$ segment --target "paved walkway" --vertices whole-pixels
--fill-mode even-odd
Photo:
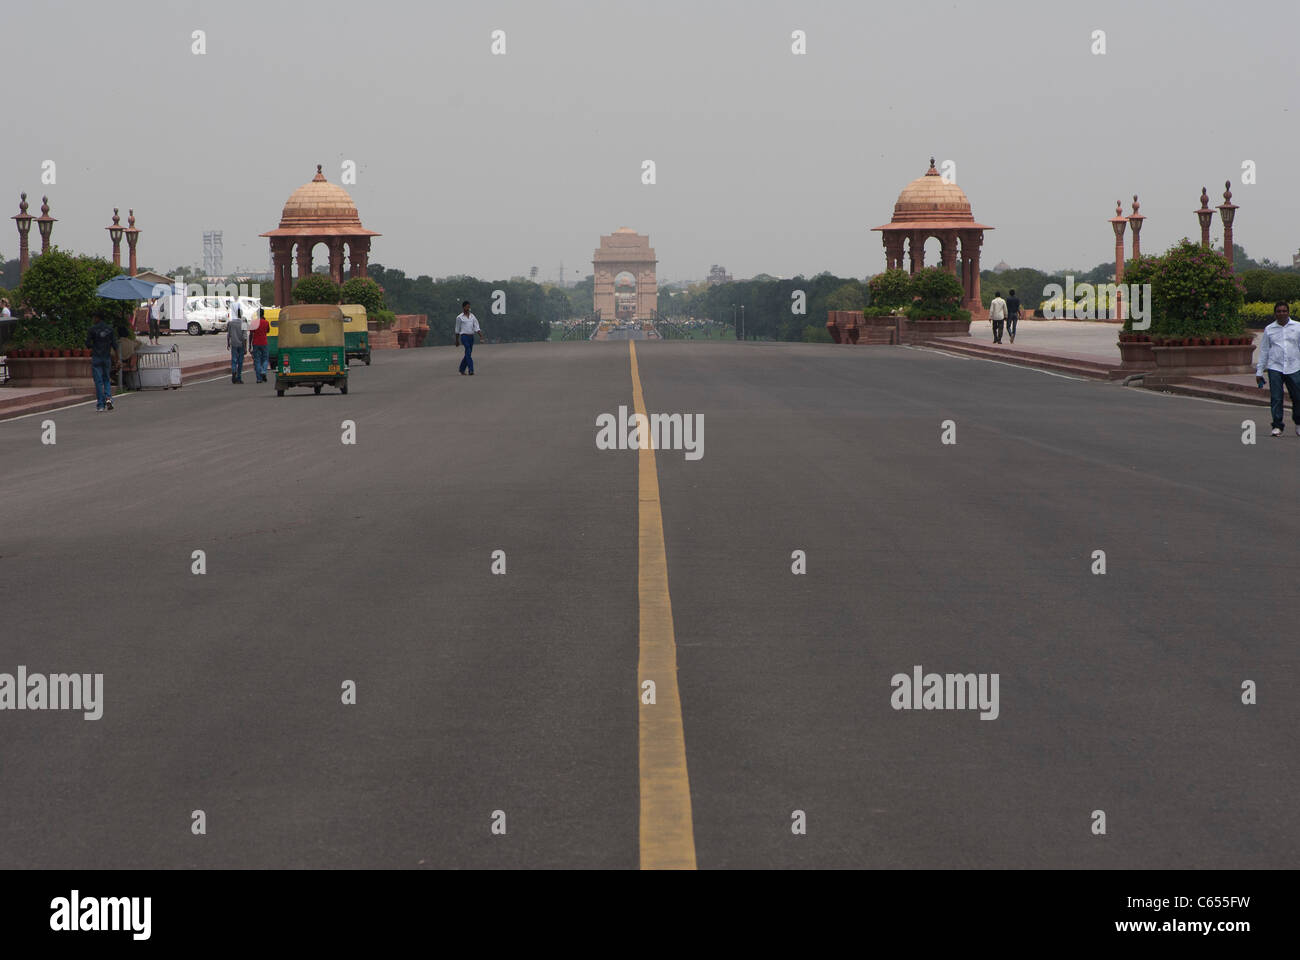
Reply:
[[[89,383],[82,387],[17,387],[6,384],[0,386],[0,420],[42,412],[94,398],[93,386]],[[185,382],[217,374],[230,359],[224,333],[194,337],[184,334],[161,337],[159,345],[165,347],[176,346],[181,358],[181,368]],[[137,339],[140,346],[148,345],[148,336]]]
[[[1120,324],[1083,321],[1051,320],[1022,320],[1018,323],[1016,343],[1012,345],[1005,335],[1002,346],[1009,352],[1030,354],[1038,352],[1059,356],[1072,356],[1097,362],[1119,363],[1119,353],[1116,345]],[[988,320],[974,320],[971,325],[971,337],[978,342],[993,343],[992,326]]]

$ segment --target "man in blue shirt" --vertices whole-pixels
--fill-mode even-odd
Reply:
[[[1281,437],[1284,425],[1283,388],[1284,384],[1290,396],[1296,433],[1300,437],[1300,323],[1289,317],[1289,304],[1285,301],[1277,301],[1274,310],[1274,321],[1265,328],[1259,342],[1256,376],[1259,388],[1265,385],[1264,374],[1267,369],[1269,387],[1273,437]]]
[[[91,350],[91,365],[96,394],[96,412],[114,409],[111,393],[111,368],[113,355],[117,350],[117,338],[113,329],[100,313],[94,313],[91,318],[95,321],[88,332],[85,342],[85,347]]]

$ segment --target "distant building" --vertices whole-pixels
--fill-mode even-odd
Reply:
[[[1293,255],[1293,267],[1300,270],[1300,252],[1297,252],[1297,254]]]
[[[723,266],[714,264],[711,267],[708,278],[708,282],[709,286],[732,282],[734,278],[726,270]]]
[[[1012,269],[1010,264],[1005,261],[1001,261],[993,267],[994,272],[1003,272]]]

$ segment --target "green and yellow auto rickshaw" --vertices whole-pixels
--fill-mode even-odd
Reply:
[[[367,366],[371,364],[371,352],[368,333],[368,319],[365,306],[357,304],[347,304],[340,307],[345,317],[345,337],[347,357],[362,359]]]
[[[342,394],[348,393],[348,368],[346,354],[344,316],[338,306],[305,304],[283,307],[279,314],[277,344],[278,360],[274,368],[276,396],[283,396],[286,389],[311,386],[318,395],[324,385],[336,386]]]
[[[280,307],[267,307],[263,309],[263,314],[269,325],[267,342],[269,367],[273,370],[278,364],[278,324],[280,312]]]

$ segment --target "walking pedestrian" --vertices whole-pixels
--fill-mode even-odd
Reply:
[[[268,371],[268,336],[270,327],[269,322],[265,317],[263,308],[258,308],[256,323],[250,334],[250,341],[256,382],[266,382]]]
[[[1003,325],[1007,317],[1007,303],[1002,297],[1001,292],[997,291],[990,305],[989,312],[993,333],[993,342],[999,345],[1002,341]]]
[[[455,323],[455,335],[464,348],[464,355],[459,367],[460,374],[465,375],[468,368],[468,375],[474,375],[474,367],[472,355],[475,333],[482,341],[482,334],[480,326],[475,316],[471,313],[469,300],[465,300],[462,304],[462,313],[457,315]]]
[[[114,407],[111,395],[111,372],[113,356],[118,347],[117,337],[112,327],[105,320],[101,313],[96,312],[91,316],[94,321],[87,334],[84,346],[91,350],[91,365],[96,394],[96,412],[112,411]]]
[[[1016,333],[1018,321],[1020,319],[1021,303],[1014,289],[1011,289],[1007,301],[1007,311],[1006,328],[1011,343],[1015,342]]]
[[[153,345],[159,344],[160,328],[160,323],[162,315],[162,301],[156,297],[150,299],[148,325],[149,342]]]
[[[238,299],[233,299],[230,308],[230,317],[227,327],[227,345],[230,350],[231,358],[232,384],[242,383],[242,371],[244,356],[247,349],[246,329],[242,317],[242,311]]]
[[[1282,437],[1284,425],[1284,385],[1290,396],[1296,435],[1300,437],[1300,323],[1289,316],[1289,303],[1279,300],[1274,306],[1274,321],[1265,328],[1260,338],[1256,374],[1258,387],[1263,388],[1265,384],[1264,373],[1267,369],[1267,380],[1270,390],[1270,401],[1273,437]]]

